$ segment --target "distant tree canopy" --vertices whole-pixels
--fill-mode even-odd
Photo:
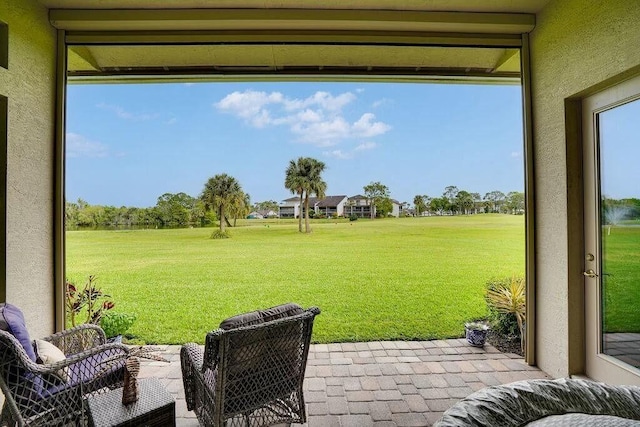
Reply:
[[[484,197],[477,193],[471,193],[465,190],[461,190],[454,186],[447,186],[444,191],[441,197],[430,197],[426,195],[416,195],[414,198],[414,211],[415,215],[452,215],[486,213],[524,214],[525,210],[525,202],[524,193],[512,191],[506,195],[500,191],[493,191],[486,193]]]
[[[155,206],[146,208],[91,205],[81,198],[74,202],[66,202],[65,215],[65,224],[67,228],[90,227],[134,227],[147,228],[208,226],[216,223],[220,217],[227,226],[235,226],[237,219],[246,217],[252,210],[279,212],[279,203],[273,199],[252,204],[249,194],[244,192],[236,179],[225,174],[221,174],[209,179],[200,197],[195,198],[185,193],[165,193],[158,198]],[[440,198],[417,194],[413,199],[413,211],[406,209],[405,215],[453,215],[487,213],[523,214],[525,210],[525,196],[523,192],[511,191],[506,194],[497,190],[487,192],[484,196],[459,189],[455,186],[447,186]],[[285,187],[299,196],[306,213],[313,214],[313,210],[306,207],[309,196],[325,197],[326,185],[321,176],[325,168],[324,163],[311,158],[300,158],[290,162],[285,175]],[[613,225],[625,220],[640,220],[640,198],[613,199],[605,197],[602,202],[604,224]],[[363,188],[366,197],[374,208],[371,216],[386,217],[393,209],[388,187],[380,182],[372,182]],[[303,230],[301,216],[298,229]],[[305,231],[311,231],[306,220]],[[220,215],[221,206],[225,213]],[[408,209],[408,202],[402,205]]]
[[[226,214],[228,213],[235,219],[239,216],[244,217],[248,212],[248,208],[250,204],[249,196],[243,192],[242,188],[237,180],[233,177],[227,174],[217,174],[206,182],[203,190],[199,199],[204,203],[206,209],[215,211],[219,220],[219,228],[221,233],[224,233],[226,224],[231,225]]]
[[[380,182],[375,181],[363,187],[365,197],[368,199],[369,205],[374,207],[371,210],[371,219],[375,218],[376,216],[385,217],[392,209],[392,205],[390,197],[390,192],[388,187]]]
[[[267,200],[269,201],[258,202],[254,203],[253,208],[257,211],[273,211],[277,213],[279,208],[279,203],[273,200]]]
[[[216,221],[216,214],[205,212],[204,205],[201,201],[181,192],[176,194],[166,193],[159,197],[155,206],[147,208],[129,207],[124,206],[120,207],[97,205],[91,205],[82,199],[78,199],[77,202],[66,202],[65,211],[65,224],[68,228],[85,227],[130,227],[151,228],[172,227],[205,226]]]

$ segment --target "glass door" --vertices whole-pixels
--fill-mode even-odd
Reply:
[[[639,77],[583,100],[584,172],[585,184],[585,263],[586,373],[590,378],[611,383],[630,384],[640,384],[640,78]]]

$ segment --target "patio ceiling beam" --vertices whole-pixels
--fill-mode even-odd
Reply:
[[[255,30],[280,31],[284,30],[369,31],[446,32],[494,34],[519,34],[531,32],[535,25],[535,15],[529,14],[506,13],[446,12],[382,10],[278,9],[220,9],[154,10],[140,9],[118,10],[53,9],[49,13],[51,24],[56,28],[71,31],[201,31],[205,30],[226,31],[250,31]]]
[[[77,62],[84,65],[83,69],[84,68],[89,67],[94,70],[97,71],[101,69],[100,65],[98,63],[88,48],[84,46],[71,46],[68,51],[68,60],[70,63]]]
[[[283,31],[250,30],[245,31],[89,31],[79,31],[67,32],[66,41],[69,45],[128,44],[140,45],[145,44],[292,44],[374,45],[395,46],[439,46],[519,48],[522,42],[521,35],[465,33],[431,33],[388,31],[384,32],[374,31],[313,31],[309,30]]]

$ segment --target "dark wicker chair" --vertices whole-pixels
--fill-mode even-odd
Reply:
[[[106,344],[106,336],[100,327],[93,325],[82,325],[44,338],[42,339],[59,347],[67,358],[54,364],[39,364],[31,360],[21,343],[10,332],[0,331],[0,388],[5,397],[0,419],[1,425],[35,425],[42,426],[63,425],[73,422],[82,422],[84,417],[83,400],[88,394],[99,393],[104,390],[121,386],[124,378],[124,363],[128,354],[128,348],[121,344]],[[59,371],[65,369],[66,381],[60,378]]]
[[[293,303],[242,315],[223,322],[220,329],[207,334],[204,352],[199,345],[191,343],[183,345],[181,352],[181,360],[187,407],[195,412],[202,426],[263,426],[284,423],[305,423],[306,415],[303,393],[303,383],[314,319],[321,311],[315,307],[304,310]]]

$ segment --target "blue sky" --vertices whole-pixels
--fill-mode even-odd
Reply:
[[[448,184],[483,195],[490,191],[524,191],[521,89],[518,85],[473,85],[386,83],[320,83],[316,82],[236,83],[217,82],[125,85],[70,85],[68,89],[66,197],[70,202],[82,198],[92,204],[151,207],[161,194],[184,192],[197,198],[209,177],[223,172],[236,177],[253,201],[282,200],[292,196],[283,186],[285,170],[290,160],[302,156],[314,157],[326,163],[327,194],[351,196],[363,192],[363,186],[375,180],[389,186],[392,198],[411,203],[416,193],[440,197]]]
[[[639,197],[638,190],[638,183],[640,183],[640,169],[637,164],[640,157],[640,143],[638,135],[640,135],[640,99],[600,113],[600,133],[601,182],[603,196],[617,199]]]

